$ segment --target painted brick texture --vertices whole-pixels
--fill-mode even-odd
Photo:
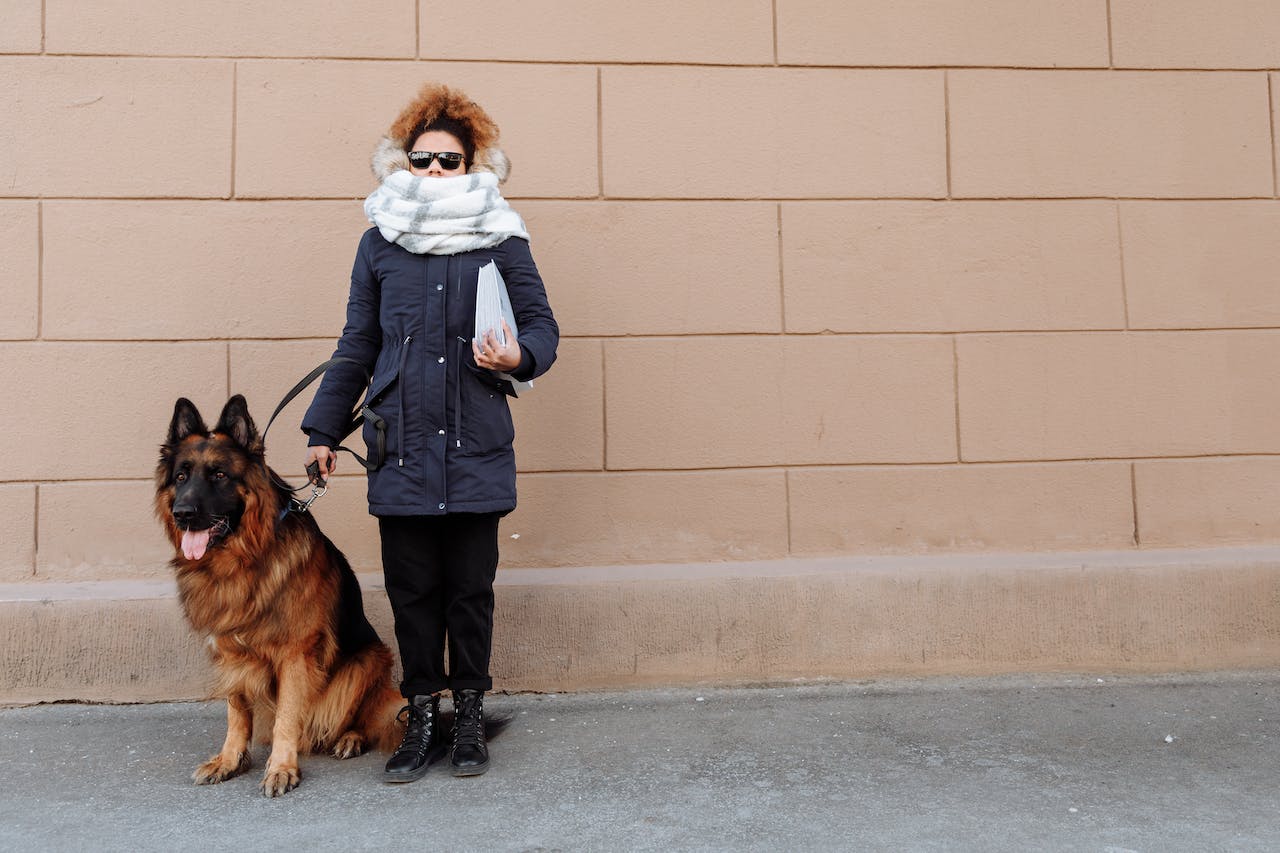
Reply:
[[[0,582],[19,582],[30,581],[35,573],[36,489],[35,485],[19,484],[0,484],[0,542],[5,543],[0,555]]]
[[[1125,328],[1121,257],[1114,205],[1104,201],[1056,203],[800,202],[782,205],[787,330],[794,332],[902,332]]]
[[[781,329],[777,204],[756,202],[560,202],[534,201],[520,205],[535,242],[540,271],[547,280],[559,282],[554,309],[559,323],[574,334],[596,336],[779,333]],[[593,236],[588,242],[580,238],[586,232]]]
[[[759,65],[773,62],[772,6],[769,0],[738,0],[729,5],[721,0],[652,0],[643,4],[605,4],[589,0],[559,0],[555,3],[530,3],[525,0],[490,0],[484,3],[484,37],[459,39],[453,26],[441,25],[457,14],[457,7],[441,0],[421,0],[420,35],[423,57],[466,60],[518,60],[550,62],[678,63]]]
[[[1249,201],[1241,202],[1190,202],[1178,203],[1126,202],[1120,206],[1125,248],[1125,275],[1130,321],[1134,328],[1172,329],[1280,326],[1280,289],[1275,286],[1280,259],[1280,205],[1274,201]]]
[[[1114,56],[1116,66],[1150,68],[1274,68],[1280,65],[1280,6],[1268,0],[1111,0]]]
[[[645,341],[610,340],[606,346],[607,465],[612,469],[712,468],[865,462],[948,461],[956,459],[951,342],[942,337],[737,337],[649,340]]]
[[[5,481],[43,481],[151,477],[177,397],[186,396],[203,410],[217,412],[226,398],[226,344],[216,343],[66,343],[37,341],[4,343],[5,369],[0,375],[0,399],[23,401],[20,412],[0,420],[0,445],[13,449],[2,468]]]
[[[943,76],[935,71],[856,71],[819,69],[606,67],[602,75],[602,139],[605,194],[624,197],[712,198],[896,196],[937,197],[946,194],[946,138]]]
[[[962,459],[973,461],[1179,456],[1280,452],[1280,431],[1275,430],[1274,415],[1280,402],[1280,387],[1274,382],[1274,367],[1280,357],[1280,331],[1127,334],[1123,333],[970,336],[958,341]]]
[[[512,177],[503,192],[508,196],[595,197],[598,193],[597,72],[587,66],[310,61],[246,61],[238,64],[237,93],[235,187],[241,197],[353,198],[366,196],[375,186],[368,162],[375,144],[419,86],[429,80],[452,81],[485,107],[504,130],[502,147],[513,163]]]
[[[339,202],[275,202],[53,201],[44,204],[43,330],[46,337],[64,339],[186,339],[311,336],[345,311],[344,288],[350,277],[352,249],[367,226],[361,211]],[[290,222],[295,237],[280,241],[279,227]]]
[[[0,34],[0,53],[40,53],[42,48],[41,4],[27,0],[0,0],[0,19],[6,23]]]
[[[827,0],[778,0],[778,59],[787,64],[878,66],[1029,66],[1107,67],[1108,59],[1106,0],[1079,0],[1067,4],[1056,0],[918,0],[890,2],[883,0],[850,0],[844,3]]]
[[[988,548],[1045,549],[1126,548],[1134,543],[1130,466],[1119,462],[1010,465],[888,466],[797,469],[789,474],[792,550],[797,554],[821,556],[849,553],[916,553],[929,550],[980,550]]]
[[[0,421],[0,503],[0,581],[165,578],[167,549],[151,516],[149,476],[176,396],[189,396],[213,419],[229,393],[245,393],[261,426],[292,381],[331,352],[340,329],[373,145],[418,84],[437,79],[463,88],[496,117],[514,172],[504,191],[524,218],[564,336],[558,365],[514,406],[521,504],[501,528],[504,568],[978,551],[1173,548],[1280,541],[1272,507],[1280,490],[1280,288],[1280,192],[1280,10],[1265,0],[970,0],[778,0],[532,4],[501,0],[487,5],[485,38],[452,38],[437,24],[452,8],[434,0],[333,4],[0,0],[0,393],[23,413]],[[365,514],[363,481],[348,459],[317,511],[326,530],[362,571],[379,568],[376,523]],[[271,430],[271,464],[295,481],[306,441],[297,428],[303,398]]]
[[[5,115],[6,132],[0,135],[1,193],[9,195],[64,197],[225,197],[230,193],[233,64],[222,60],[32,57],[0,57],[0,114]]]
[[[270,4],[246,3],[239,0],[180,0],[164,3],[139,3],[128,0],[103,0],[89,4],[72,0],[45,0],[46,47],[50,52],[81,54],[123,54],[201,56],[233,56],[411,58],[415,56],[415,0],[358,0],[320,5],[304,0],[276,0]]]
[[[40,279],[39,210],[36,202],[0,201],[0,282],[4,286],[0,291],[0,339],[31,339],[37,336],[40,296],[39,291]]]
[[[1266,75],[1239,73],[1147,73],[1112,71],[992,71],[952,71],[949,76],[952,188],[957,197],[1053,197],[1114,196],[1172,198],[1270,197],[1274,189]]]

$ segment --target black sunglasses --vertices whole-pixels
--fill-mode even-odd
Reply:
[[[446,171],[453,171],[460,167],[464,158],[462,154],[449,152],[410,151],[408,155],[410,162],[415,168],[422,169],[429,168],[433,160],[438,159],[442,169]]]

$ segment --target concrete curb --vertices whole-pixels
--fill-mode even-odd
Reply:
[[[742,684],[811,679],[1081,671],[1156,672],[1265,668],[1280,663],[1280,547],[1191,550],[877,557],[735,563],[500,571],[493,669],[497,689],[556,691],[699,683]],[[170,581],[0,585],[0,646],[8,650],[0,676],[0,702],[176,700],[206,697],[209,671],[200,642],[184,623]],[[383,639],[392,639],[391,618],[379,576],[364,576],[367,612]]]

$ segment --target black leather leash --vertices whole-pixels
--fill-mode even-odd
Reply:
[[[349,452],[367,471],[376,471],[381,467],[385,458],[386,434],[386,420],[363,404],[352,412],[346,428],[338,438],[340,442],[364,425],[366,421],[374,425],[377,437],[374,451],[367,460],[350,448],[340,445],[333,450]],[[321,363],[295,384],[279,403],[269,419],[261,437],[265,445],[266,435],[275,419],[292,400],[331,367],[340,363],[355,364],[364,373],[367,385],[370,377],[367,370],[361,363],[349,358],[335,357]],[[316,499],[324,494],[326,488],[319,478],[318,464],[314,463],[308,469],[309,483],[313,488],[313,493],[305,502],[291,497],[288,510],[305,512]],[[276,485],[293,494],[303,490],[291,488],[272,473],[268,468]]]

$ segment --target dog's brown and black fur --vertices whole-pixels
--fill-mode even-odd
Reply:
[[[156,511],[178,553],[173,560],[182,608],[195,631],[208,637],[220,694],[227,698],[228,730],[221,750],[193,772],[197,784],[219,783],[249,769],[251,733],[270,731],[271,750],[261,788],[266,796],[280,796],[299,783],[298,753],[327,750],[342,759],[370,749],[394,750],[402,732],[395,718],[404,701],[391,684],[392,652],[379,638],[364,616],[359,585],[345,557],[320,530],[309,513],[289,511],[289,494],[267,470],[263,445],[241,395],[230,398],[213,430],[208,430],[194,404],[178,399],[156,472]]]

